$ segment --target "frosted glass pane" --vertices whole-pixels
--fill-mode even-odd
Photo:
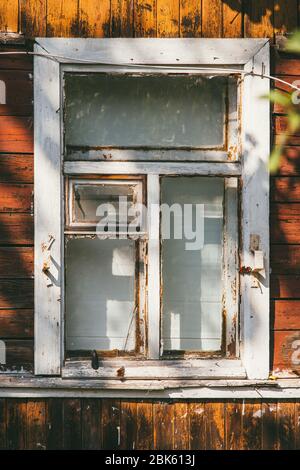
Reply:
[[[81,183],[74,183],[72,187],[72,218],[71,222],[83,224],[95,224],[105,217],[106,224],[113,224],[117,226],[132,222],[135,218],[135,214],[134,207],[138,199],[137,191],[141,191],[141,185],[139,188],[136,183],[124,184],[96,183],[92,184],[91,182],[87,184]],[[122,196],[122,204],[119,203]]]
[[[178,218],[171,217],[171,238],[162,240],[162,279],[163,283],[162,326],[164,350],[208,351],[215,350],[220,350],[222,329],[222,250],[223,228],[223,204],[224,178],[190,177],[167,177],[162,179],[162,202],[170,205],[179,204],[182,209],[188,204],[198,204],[204,206],[203,230],[202,245],[195,250],[186,249],[186,242],[190,241],[186,237],[183,229],[183,239],[174,239],[173,221]],[[195,232],[200,231],[196,226],[194,215],[193,222]]]
[[[67,350],[111,350],[115,349],[124,350],[126,343],[126,350],[135,350],[135,318],[132,317],[134,308],[135,243],[129,240],[72,239],[67,242],[66,249],[66,344]]]
[[[222,146],[224,141],[225,97],[227,79],[223,77],[208,78],[196,76],[140,76],[95,74],[65,74],[66,109],[65,116],[66,144],[70,146],[109,147],[163,147],[167,148],[188,146],[195,147]]]

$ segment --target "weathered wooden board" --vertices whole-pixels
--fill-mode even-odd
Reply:
[[[298,274],[300,271],[300,245],[271,245],[271,260],[272,270],[273,274]]]
[[[300,229],[300,203],[283,204],[285,203],[272,203],[270,209],[270,227],[271,241],[272,243],[293,244],[298,244],[300,241],[299,237]]]
[[[14,279],[6,280],[0,279],[0,308],[12,309],[15,308],[33,308],[33,279]]]
[[[100,3],[99,0],[79,0],[79,37],[108,37],[110,34],[110,24],[111,8],[111,4],[110,0],[102,0]]]
[[[300,275],[295,275],[273,274],[271,278],[271,297],[276,298],[300,298],[300,292],[299,288],[300,282]]]
[[[0,214],[0,244],[7,245],[31,245],[33,242],[33,218],[31,214],[8,213]]]
[[[29,247],[0,247],[0,278],[4,279],[7,278],[33,278],[33,248]]]
[[[157,20],[156,22],[157,14],[157,10],[156,8],[157,4],[156,0],[135,0],[134,7],[134,37],[156,37],[157,29]]]
[[[33,155],[6,154],[0,154],[0,182],[8,182],[29,183],[33,183]]]
[[[19,0],[19,4],[20,10],[19,14],[20,16],[20,25],[22,33],[27,37],[32,38],[44,36],[46,33],[46,27],[47,5],[47,0]]]
[[[0,116],[0,152],[7,153],[33,153],[33,124],[32,117],[14,116]]]
[[[78,36],[79,31],[78,28],[78,0],[47,0],[47,25],[46,32],[47,36],[52,37],[71,37]]]
[[[277,300],[273,301],[272,310],[274,320],[273,321],[273,328],[277,330],[300,330],[300,300]]]
[[[300,371],[299,345],[300,343],[300,330],[295,330],[293,331],[274,331],[274,352],[273,367],[276,371],[277,369],[287,371],[292,371],[299,375]]]
[[[32,73],[27,71],[0,70],[0,81],[4,83],[5,87],[5,97],[2,96],[0,107],[0,115],[17,115],[22,116],[31,115],[33,111],[33,106],[32,102],[33,96],[33,92]]]
[[[6,0],[1,2],[0,9],[0,30],[7,32],[18,32],[18,12],[19,4],[18,0]]]
[[[4,309],[6,310],[0,309],[0,338],[33,338],[33,309]]]

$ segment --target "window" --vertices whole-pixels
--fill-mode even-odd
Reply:
[[[36,374],[107,378],[117,378],[121,363],[125,378],[136,379],[211,377],[266,378],[269,370],[268,352],[268,173],[266,167],[269,149],[269,104],[260,97],[268,91],[269,83],[256,75],[267,69],[270,60],[267,40],[84,40],[38,39],[37,51],[59,56],[59,61],[35,56],[35,147],[36,169],[35,216],[36,229],[35,276],[36,345],[35,368]],[[100,367],[93,367],[94,350],[101,360]],[[264,266],[256,264],[263,256]]]

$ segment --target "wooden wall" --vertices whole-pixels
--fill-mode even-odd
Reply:
[[[299,0],[116,0],[0,0],[0,30],[15,32],[22,31],[28,37],[45,36],[134,37],[234,37],[271,37],[278,32],[291,31],[297,27],[299,4]]]
[[[51,399],[46,400],[0,399],[0,449],[139,449],[152,450],[185,449],[198,450],[207,449],[225,450],[272,449],[277,450],[300,449],[300,403],[291,401],[287,402],[265,402],[237,401],[233,403],[225,402],[192,402],[186,403],[148,402],[137,402],[108,399]]]
[[[300,1],[292,0],[247,2],[211,0],[63,0],[0,0],[0,31],[22,31],[27,37],[40,36],[158,36],[162,37],[207,36],[214,37],[271,36],[280,31],[293,30],[297,25]],[[0,80],[5,81],[7,93],[7,105],[0,105],[0,337],[6,341],[8,352],[8,366],[32,367],[33,349],[33,222],[32,214],[33,168],[32,63],[30,59],[18,56],[1,56],[0,61]],[[272,361],[275,369],[291,369],[292,342],[300,337],[300,134],[290,139],[287,155],[279,174],[272,178],[271,214],[272,270]],[[273,52],[273,72],[289,81],[300,79],[300,59],[287,58]],[[277,107],[274,111],[273,127],[275,141],[286,125],[281,109]],[[2,50],[13,49],[6,45]]]

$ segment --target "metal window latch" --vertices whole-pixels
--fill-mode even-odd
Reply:
[[[99,360],[98,355],[96,350],[93,350],[92,353],[91,366],[94,370],[98,370],[99,368]]]
[[[53,244],[55,240],[55,238],[53,235],[49,234],[47,242],[42,243],[43,261],[42,268],[42,272],[46,275],[47,279],[47,285],[48,287],[53,285],[51,278],[50,274],[51,275],[50,271],[52,262],[51,261],[51,257],[50,252]]]

